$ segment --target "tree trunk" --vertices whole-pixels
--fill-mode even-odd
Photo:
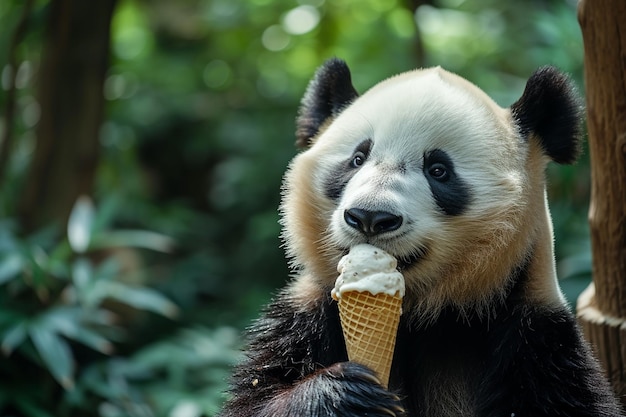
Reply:
[[[586,337],[591,341],[617,393],[622,399],[626,398],[626,0],[583,0],[579,3],[578,16],[583,35],[585,58],[585,79],[592,183],[589,216],[593,261],[593,283],[578,299],[578,315]]]
[[[36,132],[37,139],[36,146],[19,206],[20,221],[26,232],[53,221],[65,222],[76,199],[80,195],[91,191],[98,155],[99,142],[98,138],[103,112],[103,85],[108,63],[110,26],[115,0],[51,0],[47,31],[44,43],[38,81],[38,101],[42,112]]]
[[[16,116],[16,107],[17,87],[16,82],[18,66],[18,49],[20,45],[27,33],[29,22],[34,0],[25,0],[23,5],[22,14],[11,39],[8,50],[7,68],[9,73],[8,80],[9,84],[5,102],[4,117],[5,125],[2,139],[0,141],[0,184],[4,183],[7,172],[11,153],[13,149],[14,135],[14,128]]]

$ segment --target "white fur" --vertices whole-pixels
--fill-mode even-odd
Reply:
[[[401,228],[367,240],[398,257],[406,257],[422,246],[430,248],[427,257],[406,270],[408,308],[433,317],[443,304],[452,303],[463,309],[486,311],[491,300],[505,289],[511,269],[522,261],[532,245],[542,264],[533,266],[542,276],[534,292],[544,301],[562,303],[554,271],[551,224],[545,206],[543,170],[547,161],[538,146],[521,139],[508,110],[499,107],[479,89],[463,79],[437,68],[405,73],[382,82],[359,98],[332,121],[310,148],[295,159],[286,177],[282,209],[285,241],[295,266],[307,272],[302,279],[313,280],[323,287],[334,281],[336,262],[346,249],[367,239],[344,222],[344,210],[355,207],[389,212],[403,216]],[[456,172],[469,186],[473,198],[466,212],[458,216],[447,216],[439,211],[423,172],[424,154],[435,149],[444,150],[452,159]],[[351,157],[358,144],[367,139],[374,141],[370,155],[349,182],[337,204],[322,196],[330,169]]]

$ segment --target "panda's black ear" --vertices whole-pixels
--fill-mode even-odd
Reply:
[[[582,114],[583,108],[581,100],[573,84],[569,78],[554,67],[547,66],[540,68],[534,72],[527,82],[524,92],[520,99],[511,106],[512,115],[517,122],[522,136],[527,139],[532,135],[539,140],[546,153],[553,161],[563,164],[569,164],[575,162],[580,153],[582,133]]]
[[[359,95],[352,85],[350,70],[345,62],[337,58],[332,58],[325,62],[316,72],[309,84],[302,100],[296,123],[296,145],[301,148],[308,147],[323,125],[328,119],[337,115]]]

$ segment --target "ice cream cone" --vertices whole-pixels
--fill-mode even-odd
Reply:
[[[383,386],[387,387],[388,383],[395,345],[397,330],[401,313],[402,297],[398,294],[391,296],[385,293],[381,293],[374,295],[366,291],[350,291],[342,294],[339,300],[339,313],[349,360],[368,366],[376,372]]]

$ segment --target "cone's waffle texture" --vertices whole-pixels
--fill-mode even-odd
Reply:
[[[402,298],[398,295],[394,296],[382,293],[376,295],[366,292],[350,291],[342,294],[339,300],[339,313],[349,360],[368,366],[376,372],[382,384],[387,388],[395,344],[398,324],[401,313]]]

